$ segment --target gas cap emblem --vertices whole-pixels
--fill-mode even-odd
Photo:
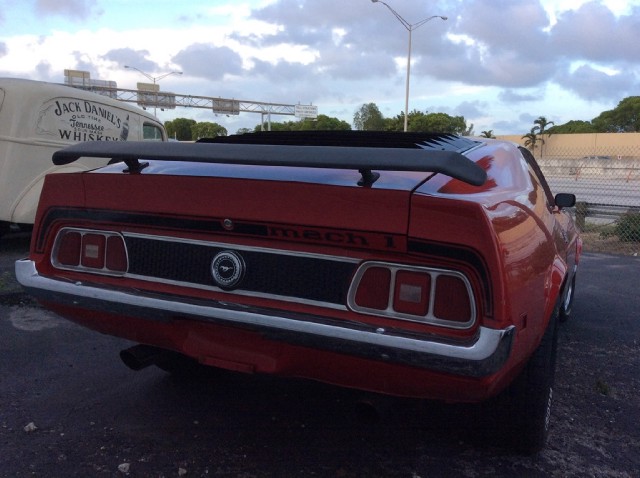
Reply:
[[[245,266],[243,258],[237,253],[233,251],[221,251],[213,259],[211,266],[211,270],[214,281],[220,287],[224,289],[232,289],[242,280],[245,270]]]

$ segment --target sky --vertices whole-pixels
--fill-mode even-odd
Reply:
[[[64,69],[87,70],[93,79],[115,81],[120,88],[135,89],[137,82],[150,82],[141,72],[123,67],[129,64],[153,78],[181,70],[158,81],[161,90],[179,94],[231,98],[246,101],[315,105],[320,113],[352,123],[354,114],[364,104],[375,103],[385,117],[394,117],[404,110],[406,73],[409,32],[383,3],[363,0],[130,0],[0,0],[0,77],[14,77],[64,83]],[[412,31],[409,110],[463,116],[476,134],[489,130],[498,135],[527,133],[540,115],[559,125],[575,119],[589,121],[627,97],[640,95],[640,0],[385,0],[386,4],[411,25],[434,16],[447,16],[447,21],[435,17]],[[219,123],[231,133],[260,124],[261,114],[217,115],[208,110],[179,108],[156,113],[163,122],[178,117]],[[292,116],[272,115],[272,122],[297,120]]]

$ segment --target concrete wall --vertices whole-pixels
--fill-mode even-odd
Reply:
[[[537,145],[533,154],[538,158],[565,158],[569,157],[580,158],[587,156],[610,156],[614,159],[640,159],[640,133],[595,133],[593,134],[568,134],[544,135],[544,145]],[[525,140],[521,135],[504,135],[497,138],[508,140],[523,145]]]

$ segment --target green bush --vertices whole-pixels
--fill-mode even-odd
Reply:
[[[606,239],[608,238],[617,236],[617,226],[615,225],[611,225],[607,225],[594,227],[593,229],[599,232],[599,237],[602,239]],[[586,230],[585,230],[584,232],[590,232]],[[594,231],[589,231],[592,232]]]
[[[616,233],[621,241],[628,242],[640,242],[640,213],[626,213],[620,219],[616,227]]]

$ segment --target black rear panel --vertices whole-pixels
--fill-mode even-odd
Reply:
[[[247,250],[203,244],[187,243],[129,236],[125,238],[129,257],[129,266],[128,273],[160,280],[213,287],[217,286],[212,277],[211,265],[214,258],[219,252],[231,249],[243,257],[246,268],[246,272],[242,282],[235,288],[248,292],[344,305],[352,275],[357,265],[353,263],[338,260],[267,252],[260,250]]]

